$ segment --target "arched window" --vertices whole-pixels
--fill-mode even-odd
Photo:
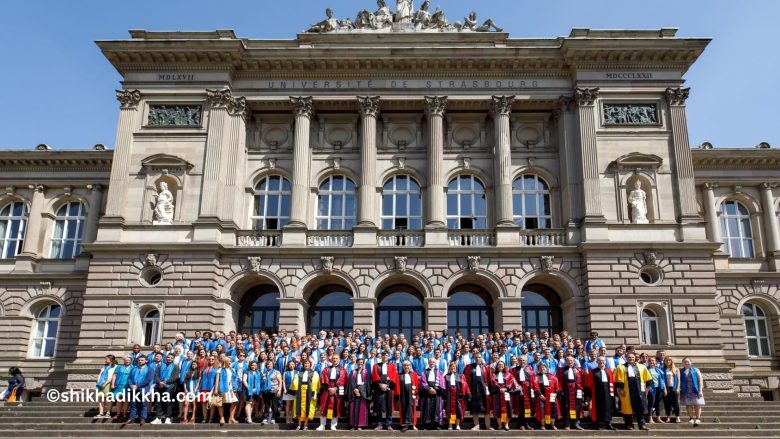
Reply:
[[[425,328],[425,309],[419,295],[414,291],[407,288],[399,287],[387,291],[380,296],[379,305],[377,311],[377,329],[382,335],[387,334],[404,334],[407,340],[412,340],[412,336]]]
[[[327,178],[320,186],[318,201],[317,228],[320,230],[349,230],[355,225],[356,211],[356,202],[355,185],[353,181],[344,176],[336,175]]]
[[[262,331],[273,333],[278,331],[279,319],[279,292],[275,287],[261,286],[252,289],[245,294],[242,300],[239,323],[240,332],[245,333],[256,334]]]
[[[291,202],[291,186],[290,181],[281,176],[273,175],[264,177],[256,186],[254,196],[254,206],[252,219],[256,230],[279,230],[288,224],[290,218]]]
[[[514,223],[524,229],[542,229],[551,228],[552,224],[550,197],[550,192],[547,184],[543,179],[536,175],[524,175],[514,180],[513,185],[513,217]]]
[[[466,338],[471,332],[478,335],[493,332],[493,316],[492,309],[490,305],[491,299],[488,293],[481,289],[476,287],[463,287],[450,294],[448,302],[448,334],[454,334],[459,331]]]
[[[660,317],[652,310],[646,308],[642,310],[642,342],[646,345],[657,345],[661,344],[659,327],[660,329]]]
[[[453,229],[484,229],[487,227],[485,187],[481,181],[472,175],[461,175],[451,180],[448,186],[447,199],[447,218],[448,228]]]
[[[309,329],[308,333],[318,333],[322,330],[329,331],[343,331],[346,333],[351,331],[353,326],[353,315],[354,317],[352,298],[351,294],[345,292],[343,288],[335,287],[321,289],[315,293],[311,302],[309,312]]]
[[[41,309],[36,316],[35,329],[33,340],[33,358],[52,358],[55,356],[58,333],[61,317],[61,306],[57,304],[50,304]]]
[[[382,229],[386,230],[405,229],[418,230],[422,229],[422,202],[419,184],[412,177],[400,175],[402,176],[394,176],[386,182],[383,188],[382,201]]]
[[[146,346],[152,346],[158,343],[160,339],[159,335],[160,325],[160,313],[158,309],[154,308],[145,312],[142,317],[141,321],[143,345]]]
[[[755,254],[750,214],[747,208],[741,203],[737,201],[724,201],[721,206],[721,223],[724,246],[724,251],[733,258],[754,258]]]
[[[562,315],[560,304],[560,299],[557,293],[544,286],[533,285],[525,288],[521,293],[521,304],[523,327],[525,331],[533,333],[539,334],[544,330],[551,336],[563,330]]]
[[[81,253],[81,241],[83,232],[85,216],[85,209],[83,204],[79,202],[68,202],[58,209],[56,214],[51,246],[51,258],[56,259],[69,259],[73,258]]]
[[[12,201],[4,206],[0,211],[0,258],[5,259],[12,259],[22,251],[28,213],[26,205],[23,201]]]
[[[746,303],[742,306],[741,313],[745,322],[746,335],[748,347],[748,352],[750,356],[762,357],[771,355],[768,327],[768,319],[766,313],[759,305],[752,303]]]

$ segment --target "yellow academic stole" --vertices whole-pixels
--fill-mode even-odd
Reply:
[[[301,401],[301,411],[299,419],[300,422],[305,422],[309,419],[307,415],[309,410],[308,391],[308,384],[300,385],[299,389]]]
[[[449,425],[454,425],[456,422],[456,414],[451,414],[449,420]]]

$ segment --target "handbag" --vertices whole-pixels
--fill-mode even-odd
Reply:
[[[8,395],[7,402],[17,402],[17,388],[13,388]]]
[[[209,406],[218,407],[222,407],[223,403],[223,399],[222,396],[217,393],[212,393],[209,399]]]

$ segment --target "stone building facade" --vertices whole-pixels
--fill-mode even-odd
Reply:
[[[575,28],[567,38],[515,39],[502,32],[393,29],[382,32],[351,30],[300,33],[293,41],[238,39],[233,32],[132,32],[129,40],[97,42],[100,49],[123,77],[116,143],[113,149],[55,151],[42,144],[33,151],[0,151],[0,221],[5,225],[0,273],[1,366],[20,365],[38,388],[90,385],[103,354],[127,352],[131,344],[171,340],[179,330],[300,330],[365,328],[371,331],[565,329],[582,338],[595,329],[610,346],[625,342],[647,352],[662,348],[674,356],[692,356],[722,390],[750,394],[777,389],[780,322],[778,203],[780,153],[765,144],[743,149],[689,147],[683,76],[710,41],[675,37],[675,29],[601,31]]]

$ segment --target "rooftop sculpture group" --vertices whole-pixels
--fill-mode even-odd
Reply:
[[[491,18],[479,25],[476,12],[472,12],[465,18],[463,22],[457,21],[453,24],[449,23],[443,11],[438,8],[434,12],[430,12],[430,0],[425,0],[418,11],[414,11],[413,0],[397,0],[397,6],[395,14],[391,11],[384,0],[377,0],[378,9],[374,12],[365,9],[359,12],[354,20],[336,18],[331,8],[326,9],[326,19],[311,26],[306,32],[311,33],[326,33],[350,31],[387,31],[396,30],[413,31],[456,32],[500,32],[504,30],[498,27]]]

